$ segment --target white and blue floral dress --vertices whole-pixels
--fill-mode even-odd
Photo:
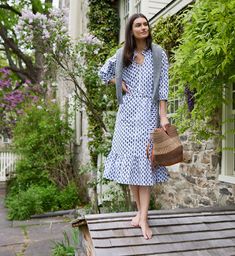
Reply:
[[[169,177],[166,167],[160,166],[152,170],[151,164],[146,154],[146,149],[149,142],[151,143],[150,134],[156,127],[159,127],[159,106],[152,101],[153,83],[153,60],[152,51],[149,49],[142,52],[145,61],[141,64],[136,63],[134,60],[136,52],[134,54],[133,60],[131,65],[123,69],[122,79],[125,81],[129,92],[123,95],[123,104],[120,104],[117,114],[111,150],[105,161],[104,177],[122,184],[149,186],[158,183],[167,181]],[[167,100],[168,96],[168,60],[165,52],[163,50],[162,55],[162,65],[159,89],[159,100]],[[110,80],[115,77],[116,55],[108,59],[99,72],[100,78],[106,83]]]

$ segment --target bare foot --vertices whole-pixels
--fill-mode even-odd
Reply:
[[[140,212],[137,212],[136,216],[132,218],[131,225],[135,227],[139,227],[140,216]]]
[[[152,237],[152,231],[150,227],[149,226],[147,221],[140,221],[139,224],[140,228],[141,226],[142,232],[142,233],[145,239],[151,239]]]

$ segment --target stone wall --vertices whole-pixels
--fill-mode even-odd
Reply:
[[[222,206],[235,204],[235,184],[232,184],[219,181],[218,178],[220,172],[221,156],[217,149],[220,142],[212,139],[205,141],[200,144],[192,141],[189,131],[180,137],[184,147],[184,162],[172,167],[169,167],[170,178],[168,182],[164,184],[155,186],[153,189],[156,197],[156,203],[161,205],[163,209],[200,207],[205,206]]]

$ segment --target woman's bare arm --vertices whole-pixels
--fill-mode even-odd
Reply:
[[[159,103],[160,112],[159,110],[160,116],[160,123],[163,129],[166,130],[166,127],[165,127],[168,123],[169,125],[169,122],[167,116],[167,101],[165,100],[160,100]]]

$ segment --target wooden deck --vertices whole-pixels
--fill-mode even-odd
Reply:
[[[235,256],[235,206],[219,208],[212,207],[187,209],[161,210],[149,212],[149,223],[153,231],[153,238],[150,240],[145,240],[142,236],[140,228],[135,228],[130,225],[130,221],[134,214],[133,212],[90,215],[85,216],[85,220],[81,220],[74,221],[73,226],[83,226],[87,224],[93,248],[87,255],[106,256],[114,256],[125,255],[132,256],[136,255],[179,256],[206,256],[210,255],[217,256]]]

